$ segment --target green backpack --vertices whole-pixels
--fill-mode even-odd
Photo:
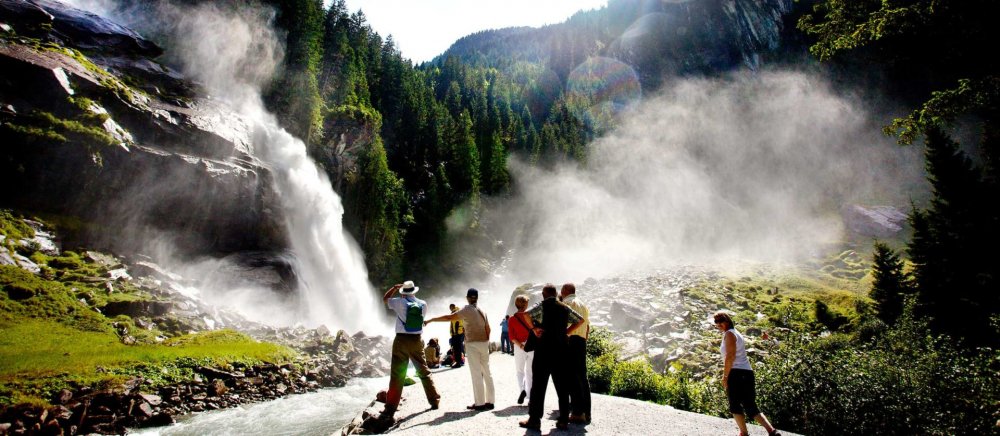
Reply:
[[[422,329],[424,320],[423,307],[419,301],[407,299],[404,299],[406,306],[406,319],[398,318],[404,327],[404,330],[408,332],[420,332]]]

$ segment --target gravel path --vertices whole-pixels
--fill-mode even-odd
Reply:
[[[491,411],[480,412],[468,411],[465,407],[473,403],[468,367],[434,370],[433,376],[442,399],[439,410],[430,410],[419,383],[405,388],[401,405],[396,414],[397,424],[388,433],[407,435],[474,435],[478,436],[523,434],[533,436],[542,434],[567,435],[732,435],[738,433],[734,421],[679,410],[666,406],[629,399],[593,394],[593,422],[586,426],[571,424],[567,431],[555,430],[555,419],[558,414],[555,391],[550,381],[545,402],[547,414],[542,421],[542,431],[527,431],[517,426],[519,421],[527,418],[527,407],[515,404],[519,392],[514,375],[513,356],[492,352],[490,362],[496,389],[496,408]],[[767,434],[760,426],[750,426],[751,435],[762,436]],[[793,435],[784,431],[783,435]]]

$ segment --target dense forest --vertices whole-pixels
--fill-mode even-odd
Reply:
[[[763,58],[780,57],[779,40],[795,41],[787,26],[773,20],[754,21],[754,17],[790,9],[791,2],[777,1],[729,12],[716,1],[692,8],[657,3],[613,1],[604,9],[578,13],[566,22],[537,29],[524,28],[482,32],[459,40],[447,53],[420,66],[403,57],[390,37],[383,38],[370,28],[362,11],[349,12],[344,1],[334,1],[325,9],[319,0],[271,1],[277,11],[276,26],[287,30],[286,53],[283,69],[266,92],[266,101],[288,130],[306,141],[311,154],[330,175],[338,192],[345,198],[348,226],[362,245],[373,282],[382,283],[403,273],[420,276],[432,265],[442,265],[448,273],[448,216],[457,216],[450,229],[457,233],[477,229],[481,196],[504,196],[511,187],[506,162],[512,154],[538,166],[564,160],[586,163],[588,142],[615,126],[615,115],[646,91],[653,92],[665,76],[679,74],[720,74],[743,66],[758,67]],[[615,40],[642,16],[674,21],[682,16],[696,27],[677,34],[665,31],[673,22],[650,22],[633,31],[635,38]],[[612,94],[606,90],[613,80],[618,88]],[[686,50],[692,43],[701,50]]]
[[[505,164],[510,153],[521,153],[536,163],[558,158],[584,159],[584,145],[595,134],[571,116],[558,89],[541,102],[528,100],[531,79],[518,81],[494,68],[470,66],[453,58],[419,68],[403,57],[390,37],[384,39],[371,29],[361,11],[350,13],[343,1],[335,1],[324,11],[320,1],[277,2],[277,25],[289,29],[284,71],[266,92],[266,100],[289,130],[305,140],[313,157],[327,170],[346,203],[348,226],[362,244],[373,280],[377,283],[440,260],[446,236],[446,218],[459,208],[468,216],[463,225],[474,228],[481,195],[503,195],[510,186]]]

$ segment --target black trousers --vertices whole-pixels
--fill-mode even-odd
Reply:
[[[565,353],[566,347],[551,347],[541,344],[535,353],[532,365],[532,386],[530,394],[529,413],[529,419],[541,419],[544,412],[544,400],[550,375],[558,396],[559,414],[558,421],[567,422],[569,415],[570,374],[566,366]]]
[[[591,392],[589,382],[587,375],[586,360],[586,340],[578,336],[570,336],[568,339],[568,368],[570,372],[569,388],[570,402],[573,413],[578,415],[585,413],[589,419],[591,416]]]

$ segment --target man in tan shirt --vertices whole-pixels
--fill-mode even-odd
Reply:
[[[440,321],[453,321],[459,319],[464,320],[465,336],[465,350],[470,370],[474,396],[474,404],[466,407],[470,410],[480,411],[493,409],[495,400],[494,385],[489,365],[489,345],[490,327],[486,315],[477,307],[478,295],[478,290],[471,288],[467,291],[467,300],[469,304],[457,312],[427,320],[424,324]]]
[[[569,421],[575,423],[589,423],[591,419],[591,395],[586,366],[586,357],[587,339],[590,331],[589,320],[589,309],[576,296],[576,289],[574,283],[565,283],[560,290],[561,301],[583,317],[583,324],[569,335],[568,342],[568,368],[571,374],[570,405],[572,412]]]

